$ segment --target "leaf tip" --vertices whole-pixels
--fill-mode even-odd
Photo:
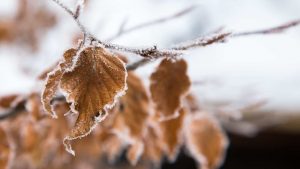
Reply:
[[[65,147],[65,150],[72,155],[75,156],[75,151],[73,150],[71,145],[70,142],[70,141],[71,140],[68,136],[64,138],[63,143]]]

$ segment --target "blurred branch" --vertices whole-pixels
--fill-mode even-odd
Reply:
[[[26,99],[25,101],[25,99],[21,101],[12,108],[11,107],[8,111],[7,109],[7,112],[4,112],[0,114],[0,120],[2,120],[6,119],[10,117],[12,117],[16,115],[25,110]]]
[[[124,29],[125,23],[127,23],[127,19],[122,23],[121,27],[118,32],[117,34],[107,40],[110,41],[111,41],[116,39],[125,34],[142,29],[147,27],[152,26],[173,20],[174,19],[176,19],[189,13],[195,9],[196,7],[196,5],[194,5],[175,13],[166,17],[157,19],[157,20],[150,21],[143,23],[140,24],[127,29]]]
[[[77,0],[77,6],[74,14],[74,18],[78,19],[77,18],[79,17],[83,10],[85,2],[85,0]]]
[[[231,37],[237,37],[253,35],[261,35],[270,34],[281,33],[285,31],[290,28],[297,26],[300,24],[300,18],[299,20],[291,21],[284,24],[282,24],[278,26],[265,29],[259,30],[249,31],[236,33],[231,35],[233,36]]]
[[[210,36],[201,37],[191,41],[189,41],[176,45],[170,49],[177,50],[186,50],[197,47],[203,47],[216,43],[224,42],[227,37],[231,35],[231,33],[215,33],[217,34],[208,35]]]
[[[95,42],[104,47],[112,50],[116,50],[120,51],[127,52],[139,55],[145,58],[145,59],[139,61],[131,64],[130,69],[133,70],[150,62],[146,59],[155,59],[165,57],[174,57],[181,56],[185,50],[188,50],[192,48],[199,47],[203,47],[217,43],[223,42],[231,38],[251,35],[268,34],[278,33],[288,29],[300,25],[300,20],[297,20],[286,23],[285,24],[270,28],[256,31],[252,31],[233,33],[227,33],[229,32],[222,33],[218,33],[208,36],[201,37],[194,40],[182,43],[177,44],[170,48],[161,49],[156,46],[149,47],[143,48],[137,48],[122,46],[115,44],[102,41],[98,39],[90,33],[86,29],[77,18],[75,13],[58,0],[51,0],[54,2],[66,11],[74,19],[84,35],[83,44],[87,43],[89,39],[90,43]],[[140,26],[132,30],[135,30],[145,26]],[[183,14],[188,11],[187,9]],[[144,25],[150,25],[149,24]]]
[[[82,41],[83,45],[90,36],[91,36],[89,32],[87,30],[81,23],[78,18],[79,17],[79,13],[80,13],[79,11],[77,16],[76,11],[74,12],[69,8],[63,4],[60,0],[51,0],[67,12],[75,21],[77,25],[80,29],[83,34],[84,38],[83,39],[83,43]],[[78,4],[80,4],[79,2]],[[81,8],[80,6],[79,8]],[[77,7],[78,9],[78,6]]]
[[[119,37],[124,34],[125,31],[126,33],[125,27],[128,21],[128,18],[125,18],[121,24],[117,33],[115,33],[117,34],[113,36],[108,39],[107,40],[107,41],[111,41]]]
[[[83,43],[85,43],[88,38],[91,42],[95,42],[109,49],[132,53],[139,55],[146,58],[153,58],[170,57],[174,57],[179,56],[183,54],[181,50],[184,48],[184,50],[190,49],[190,48],[198,46],[199,47],[214,43],[211,41],[208,43],[205,41],[201,42],[201,40],[197,39],[196,40],[194,45],[188,44],[190,46],[186,46],[184,45],[180,47],[178,45],[176,50],[176,48],[166,49],[159,49],[155,46],[144,48],[135,48],[117,45],[118,44],[107,43],[103,41],[98,39],[90,33],[87,30],[81,23],[73,12],[59,0],[51,0],[54,2],[67,12],[76,22],[79,27],[83,33],[85,38],[84,39]],[[178,16],[182,15],[192,9],[190,8],[176,15]],[[222,40],[217,38],[214,42],[218,42]],[[224,39],[227,36],[223,36]],[[203,38],[206,39],[208,38]]]
[[[3,120],[7,119],[8,118],[15,117],[13,116],[20,114],[18,113],[26,112],[26,106],[28,98],[29,97],[26,97],[24,98],[17,103],[16,105],[1,113],[0,114],[0,121]],[[63,102],[65,101],[65,97],[63,96],[58,96],[56,97],[51,100],[51,104],[54,104],[54,102]]]
[[[127,65],[126,68],[128,71],[132,71],[138,68],[139,67],[140,67],[149,63],[153,60],[150,59],[144,58],[142,59]]]

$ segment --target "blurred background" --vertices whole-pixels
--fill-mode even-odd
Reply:
[[[215,113],[229,135],[230,143],[225,162],[222,168],[299,168],[300,146],[300,58],[299,54],[300,46],[300,27],[295,27],[282,33],[269,35],[256,35],[231,39],[226,42],[188,51],[184,56],[189,65],[188,71],[193,83],[192,91],[197,97],[202,109]],[[111,41],[121,45],[137,47],[156,45],[160,47],[167,47],[179,42],[193,39],[210,33],[221,28],[227,31],[237,32],[262,29],[276,26],[300,18],[300,0],[294,0],[167,0],[88,0],[80,19],[90,32],[100,39],[107,40],[116,35],[121,27],[128,28],[157,19],[167,17],[192,6],[196,8],[186,14],[159,24],[149,26],[123,35]],[[70,16],[50,0],[31,0],[25,8],[20,7],[20,0],[1,1],[0,9],[0,96],[18,93],[29,93],[35,90],[40,90],[41,86],[36,79],[44,70],[56,64],[65,49],[76,46],[80,31]],[[182,153],[174,164],[164,164],[162,168],[195,168],[194,161]],[[155,62],[136,70],[143,79],[148,84],[148,78],[159,62]],[[74,7],[76,0],[62,0],[67,6]],[[139,56],[131,55],[130,61],[139,60]],[[13,30],[13,34],[6,34],[6,30]]]

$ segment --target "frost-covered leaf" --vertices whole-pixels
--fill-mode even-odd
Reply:
[[[201,166],[201,168],[206,169],[213,169],[218,168],[223,161],[225,154],[226,148],[227,150],[228,141],[226,136],[222,130],[218,122],[211,116],[202,112],[190,116],[190,120],[185,132],[186,138],[187,143],[186,144],[188,149],[191,154],[197,161]]]
[[[45,114],[42,110],[41,97],[39,93],[32,92],[34,93],[31,93],[27,99],[26,106],[25,105],[26,110],[30,113],[30,118],[31,116],[32,120],[36,121],[41,120],[44,116],[45,118]]]
[[[185,110],[182,107],[179,111],[179,116],[176,118],[160,122],[160,128],[162,131],[162,141],[164,145],[164,150],[166,153],[170,161],[174,161],[176,158],[183,140],[182,138],[182,134],[185,116],[186,114]]]
[[[125,128],[129,130],[129,133],[130,137],[135,138],[142,138],[144,131],[146,127],[146,121],[148,117],[149,113],[149,99],[145,88],[141,80],[141,79],[131,72],[128,75],[127,81],[128,89],[125,96],[120,99],[120,103],[119,110],[116,117],[116,123],[115,130],[118,130],[122,132]]]
[[[83,137],[90,133],[98,121],[102,120],[106,113],[106,110],[112,107],[119,96],[123,95],[126,88],[126,80],[127,74],[125,64],[117,57],[100,47],[88,47],[82,50],[77,59],[73,69],[63,74],[60,84],[61,88],[66,95],[67,101],[72,104],[71,107],[71,112],[79,114],[74,127],[69,135],[65,139],[66,142],[74,139]],[[67,146],[67,150],[74,154],[69,144]]]
[[[146,136],[144,142],[145,148],[144,153],[143,155],[145,159],[152,162],[156,167],[160,166],[161,161],[163,156],[163,145],[161,140],[161,136],[162,134],[159,130],[159,129],[154,126],[149,125],[147,128]]]
[[[123,140],[129,144],[129,148],[127,152],[127,157],[129,161],[130,161],[132,165],[136,165],[136,164],[143,152],[144,148],[143,142],[142,140],[145,135],[145,132],[147,128],[147,121],[149,114],[149,99],[145,88],[141,79],[133,73],[129,71],[127,81],[128,89],[125,96],[121,97],[119,104],[119,108],[115,114],[114,125],[113,123],[112,130],[120,136]]]
[[[144,149],[144,143],[139,141],[131,145],[127,151],[127,152],[126,156],[129,161],[131,165],[135,166],[137,163],[139,159],[143,153]]]
[[[12,94],[14,95],[8,95],[0,97],[0,108],[5,108],[3,109],[10,108],[16,99],[17,99],[18,95]]]
[[[56,69],[57,65],[59,65],[59,62],[57,62],[55,63],[41,72],[38,76],[37,79],[40,80],[46,80],[46,79],[48,76],[48,74]]]
[[[0,127],[0,169],[4,169],[8,167],[11,156],[12,151],[11,150],[8,139],[6,132]]]
[[[11,137],[11,141],[13,144],[15,155],[12,164],[12,168],[60,168],[64,163],[69,162],[70,158],[69,154],[65,150],[63,144],[61,143],[63,139],[69,130],[68,121],[64,118],[60,118],[57,120],[50,118],[43,118],[35,119],[35,113],[31,112],[31,110],[35,112],[39,110],[35,108],[28,108],[25,110],[30,110],[29,112],[25,112],[21,114],[10,120],[9,124],[11,124],[10,126],[4,125],[8,127],[8,131]],[[55,103],[54,110],[58,112],[59,117],[63,116],[63,115],[68,109],[68,104],[59,105]],[[32,102],[33,96],[37,96],[34,94],[29,97],[28,102]],[[55,161],[55,163],[49,163],[49,161]],[[42,106],[40,101],[38,107]],[[31,107],[30,105],[25,107]],[[33,101],[37,103],[37,101]]]
[[[14,22],[12,21],[0,21],[0,42],[10,42],[14,39],[14,35],[12,31],[14,28]]]
[[[52,111],[51,101],[55,95],[58,89],[60,80],[61,80],[62,76],[66,69],[72,66],[72,62],[73,58],[76,54],[76,50],[74,49],[68,49],[64,54],[64,60],[57,65],[57,66],[52,72],[48,73],[44,90],[42,93],[42,100],[43,106],[46,111],[52,115],[52,117],[56,118],[57,116],[53,110]]]
[[[98,168],[100,167],[95,167],[98,165],[100,157],[104,154],[101,151],[102,146],[102,142],[98,139],[97,138],[94,133],[89,135],[86,137],[87,138],[74,140],[73,144],[74,146],[74,150],[79,153],[77,153],[75,158],[71,157],[72,161],[70,164],[71,166],[68,168],[73,169],[79,169],[84,168],[84,169],[88,168],[91,169]],[[64,151],[65,153],[67,152],[65,151]]]
[[[196,113],[200,111],[201,109],[199,105],[199,103],[196,97],[192,94],[189,94],[184,98],[183,103],[186,108],[188,108],[190,113]]]
[[[44,1],[36,0],[19,0],[18,7],[15,11],[17,12],[13,15],[9,15],[13,17],[1,17],[0,22],[0,42],[13,43],[30,47],[34,51],[36,51],[41,43],[39,43],[46,31],[50,28],[56,24],[57,19],[54,13],[48,9]]]
[[[160,64],[156,71],[151,75],[151,83],[150,87],[152,98],[156,106],[156,110],[159,116],[164,119],[169,119],[178,116],[178,111],[181,105],[181,98],[185,95],[189,88],[191,84],[190,80],[187,74],[187,63],[182,59],[174,61],[168,59],[164,59]]]
[[[119,139],[121,138],[111,132],[105,130],[101,130],[100,135],[98,135],[99,144],[100,142],[101,144],[101,151],[107,158],[110,163],[114,163],[121,155],[121,154],[125,147],[123,140]]]

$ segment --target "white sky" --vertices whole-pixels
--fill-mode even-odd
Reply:
[[[198,86],[193,89],[199,97],[207,102],[211,102],[229,100],[239,102],[247,101],[254,98],[262,98],[267,99],[269,108],[287,110],[300,109],[300,59],[299,55],[300,43],[300,27],[289,30],[285,33],[276,35],[244,37],[230,40],[226,43],[190,51],[184,57],[189,61],[189,73],[194,81],[209,80],[218,82],[217,84],[213,82],[202,86]],[[85,12],[81,17],[82,22],[95,34],[100,38],[105,39],[115,34],[121,24],[127,17],[128,21],[127,27],[168,15],[194,4],[198,4],[198,8],[190,14],[176,20],[128,34],[114,42],[129,46],[144,46],[151,45],[166,46],[181,41],[195,38],[200,35],[207,33],[223,25],[228,30],[237,31],[252,30],[274,26],[300,17],[300,0],[294,0],[175,0],[91,0]],[[76,26],[68,16],[49,0],[43,0],[62,18],[60,24],[52,31],[45,35],[41,50],[31,58],[27,52],[0,45],[0,95],[18,92],[28,92],[36,87],[35,76],[45,68],[55,63],[65,49],[71,47],[70,36],[77,30]],[[0,2],[0,19],[14,12],[16,0]],[[156,63],[140,69],[137,71],[146,81]],[[74,0],[64,0],[69,5],[73,5]],[[23,73],[24,68],[32,73],[28,75]]]

